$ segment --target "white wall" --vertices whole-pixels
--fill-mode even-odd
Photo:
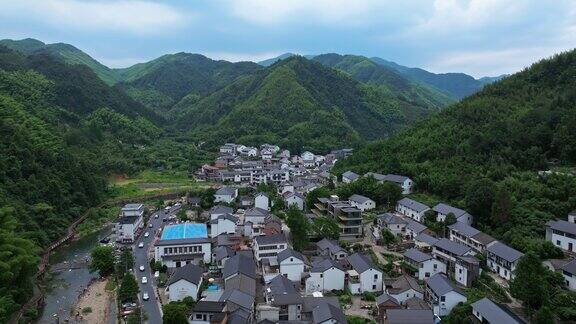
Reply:
[[[230,203],[235,199],[230,195],[220,195],[216,194],[214,195],[215,199],[214,202],[223,202]]]
[[[257,195],[255,198],[255,202],[254,206],[265,210],[269,210],[269,198],[264,195]]]
[[[422,267],[418,270],[418,279],[420,280],[424,280],[424,279],[432,276],[438,273],[445,273],[446,275],[446,264],[442,262],[439,260],[434,259],[430,259],[430,260],[425,261],[422,263]],[[426,277],[426,273],[430,274],[428,275],[430,276]]]
[[[381,272],[375,269],[369,269],[358,275],[360,278],[361,289],[361,293],[366,292],[377,292],[382,291],[383,286],[382,284],[383,276]],[[377,275],[377,279],[373,278]]]
[[[212,237],[216,237],[221,234],[224,233],[234,234],[235,233],[236,225],[235,223],[227,219],[219,219],[217,224],[211,224],[211,228],[210,235]]]
[[[280,263],[280,274],[287,276],[288,279],[292,281],[300,281],[302,277],[304,270],[304,263],[303,261],[293,257],[289,257]]]
[[[310,272],[310,277],[306,281],[306,292],[320,291],[341,290],[345,289],[344,288],[345,273],[341,270],[336,268],[331,268],[321,273]]]
[[[295,204],[299,210],[303,210],[304,209],[304,205],[303,200],[296,196],[292,196],[286,199],[285,200],[287,206],[291,206],[291,205]]]
[[[396,211],[419,222],[422,222],[426,210],[419,213],[411,209],[404,206],[398,204],[396,207]]]
[[[201,246],[202,251],[203,255],[203,263],[211,263],[211,258],[212,254],[211,249],[211,243],[207,242],[206,243],[192,244],[185,244],[165,246],[155,246],[155,259],[165,264],[169,267],[175,267],[175,262],[168,261],[161,259],[164,255],[164,248],[192,247],[193,246]],[[176,254],[169,254],[172,255],[178,255]],[[187,253],[182,253],[185,254]]]
[[[423,294],[413,289],[410,289],[406,291],[398,294],[391,294],[389,293],[390,296],[395,298],[399,303],[403,303],[408,299],[413,297],[417,297],[421,299],[423,298]]]
[[[576,291],[576,276],[574,275],[571,276],[565,273],[563,273],[563,276],[566,281],[567,285],[567,288],[572,291]]]
[[[551,236],[550,241],[556,246],[562,249],[563,250],[572,252],[576,252],[576,239],[567,237],[553,233],[551,233]],[[572,250],[569,249],[569,244],[572,243]]]
[[[460,302],[465,302],[467,298],[454,291],[451,292],[447,293],[445,296],[445,302],[440,301],[439,299],[438,304],[439,305],[435,305],[434,309],[434,313],[440,316],[445,316],[449,314],[453,307],[457,305]]]
[[[167,291],[170,301],[178,301],[183,299],[188,296],[194,298],[192,299],[197,300],[198,291],[198,287],[194,284],[182,279],[170,285],[168,291]]]

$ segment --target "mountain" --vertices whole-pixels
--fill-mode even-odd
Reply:
[[[225,61],[216,61],[199,54],[179,53],[166,55],[152,61],[135,65],[128,68],[115,70],[121,82],[117,85],[136,100],[149,107],[157,109],[167,109],[187,95],[192,96],[203,96],[232,82],[242,75],[261,69],[256,63],[250,62],[233,63]]]
[[[502,74],[502,75],[494,77],[483,77],[476,80],[479,81],[479,82],[485,85],[485,84],[489,84],[500,80],[510,75],[506,74]]]
[[[289,58],[293,56],[298,56],[298,54],[290,53],[285,53],[278,56],[258,62],[256,63],[262,66],[267,67],[281,60],[283,60]],[[312,59],[316,55],[301,55],[304,57],[308,59]]]
[[[174,106],[171,112],[172,117],[180,128],[190,130],[200,139],[210,145],[216,145],[228,141],[234,141],[249,144],[255,144],[263,142],[273,142],[295,151],[310,149],[318,151],[326,151],[331,148],[356,145],[364,140],[384,137],[433,112],[437,111],[438,107],[408,100],[403,96],[379,87],[361,83],[340,72],[299,56],[295,56],[278,62],[267,68],[241,78],[229,85],[199,100],[184,100]]]
[[[373,57],[369,59],[378,64],[394,69],[404,76],[421,82],[445,92],[457,100],[461,99],[478,91],[486,84],[497,80],[502,77],[494,77],[496,78],[487,77],[480,80],[475,80],[472,76],[462,73],[446,73],[438,74],[430,72],[420,68],[410,68],[377,57]]]
[[[316,55],[313,60],[317,61],[326,66],[344,71],[353,78],[361,82],[384,87],[388,91],[403,96],[406,100],[415,102],[433,107],[442,107],[454,101],[452,98],[436,89],[414,81],[405,77],[393,69],[380,65],[365,57],[352,55],[331,54]]]
[[[385,140],[368,145],[336,165],[334,172],[339,173],[349,170],[360,172],[402,173],[413,178],[419,192],[430,197],[431,204],[438,201],[436,197],[467,209],[475,218],[477,227],[523,251],[535,250],[543,257],[549,257],[554,248],[543,244],[545,221],[557,217],[565,218],[568,212],[576,208],[576,178],[574,174],[576,160],[576,52],[571,51],[537,63],[523,71],[486,86],[481,91]],[[551,169],[559,171],[546,176],[537,172]]]
[[[20,52],[24,54],[46,54],[59,59],[66,63],[74,65],[86,65],[91,69],[103,80],[110,86],[118,81],[115,71],[105,66],[74,46],[64,43],[46,44],[38,40],[27,38],[29,39],[17,40],[12,40],[8,39],[0,40],[0,44],[9,48]]]

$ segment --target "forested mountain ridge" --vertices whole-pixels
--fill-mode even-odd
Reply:
[[[353,78],[364,83],[385,87],[389,91],[396,93],[411,101],[436,107],[442,107],[455,101],[448,95],[436,89],[414,81],[405,77],[398,72],[390,68],[378,64],[365,57],[352,55],[329,54],[316,55],[313,60],[317,61],[326,66],[344,71]]]
[[[27,38],[29,39],[17,40],[12,40],[8,39],[0,40],[0,44],[9,48],[27,55],[34,54],[45,54],[61,60],[65,63],[73,65],[86,65],[91,69],[103,80],[109,85],[112,85],[119,81],[117,73],[113,70],[102,64],[81,50],[69,44],[61,43],[47,44],[35,39]]]
[[[117,85],[134,98],[145,105],[157,109],[168,109],[187,95],[200,97],[206,95],[231,83],[241,76],[248,74],[262,68],[258,64],[251,62],[245,62],[233,63],[225,61],[216,61],[199,54],[179,53],[165,55],[157,59],[145,63],[137,64],[128,68],[115,70],[122,81]]]
[[[364,84],[353,79],[343,73],[302,57],[292,57],[276,63],[265,69],[244,77],[226,87],[190,104],[185,101],[173,107],[172,116],[180,128],[190,130],[208,144],[232,140],[245,143],[268,142],[278,143],[293,150],[311,149],[319,151],[325,151],[337,146],[356,145],[365,140],[387,136],[407,125],[435,111],[440,108],[407,100],[399,94],[384,88]]]
[[[336,165],[334,171],[338,173],[350,169],[360,173],[373,172],[398,172],[414,178],[418,191],[436,196],[468,209],[476,218],[476,226],[505,241],[521,251],[536,249],[545,254],[539,247],[544,235],[544,222],[555,217],[563,217],[576,207],[576,177],[570,175],[576,162],[576,68],[576,51],[571,51],[537,63],[525,70],[486,87],[478,93],[385,140],[368,145]],[[552,164],[564,167],[558,174],[540,175],[536,171],[548,170]]]

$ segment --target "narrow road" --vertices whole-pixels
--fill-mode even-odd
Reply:
[[[134,272],[139,285],[140,291],[139,298],[142,303],[142,308],[146,314],[148,323],[162,323],[162,315],[159,302],[157,298],[153,274],[150,267],[149,251],[153,255],[153,243],[156,234],[163,224],[163,219],[174,215],[180,209],[172,206],[169,213],[165,214],[164,210],[158,211],[150,216],[149,223],[152,227],[146,227],[142,233],[148,232],[150,236],[146,237],[142,234],[134,243],[134,257],[135,263]],[[150,299],[147,301],[142,300],[143,293],[148,293]],[[142,277],[146,277],[148,281],[145,285],[142,282]],[[144,246],[140,248],[137,246],[142,242]],[[144,266],[144,271],[139,270],[140,266]]]

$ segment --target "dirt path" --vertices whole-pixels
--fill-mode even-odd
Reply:
[[[100,324],[104,324],[108,323],[108,319],[110,312],[110,299],[114,297],[111,292],[106,291],[106,286],[108,279],[98,280],[91,283],[87,289],[81,296],[78,301],[75,308],[78,316],[78,321],[81,323]]]

